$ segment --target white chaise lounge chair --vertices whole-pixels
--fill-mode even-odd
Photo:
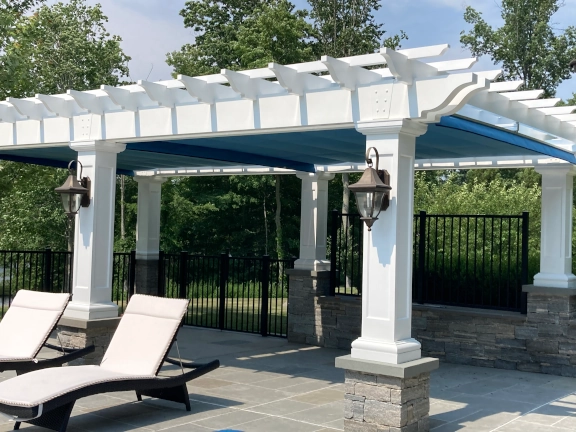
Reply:
[[[18,375],[35,370],[62,365],[94,351],[93,346],[78,350],[62,348],[46,342],[57,325],[70,299],[70,295],[68,294],[38,292],[26,290],[19,290],[13,299],[10,307],[0,322],[0,372],[15,370]],[[61,351],[63,355],[47,359],[36,358],[43,347]]]
[[[190,403],[186,383],[219,367],[218,360],[205,364],[184,363],[166,358],[188,306],[188,300],[163,298],[140,295],[133,295],[105,354],[100,366],[73,366],[38,370],[4,381],[0,383],[0,411],[12,417],[16,422],[13,430],[18,430],[22,421],[60,432],[66,431],[70,415],[76,399],[101,393],[119,391],[135,391],[139,401],[143,395],[186,404],[186,409],[190,412]],[[160,377],[158,373],[164,361],[182,367],[182,372],[172,376]],[[193,369],[185,374],[183,367]]]

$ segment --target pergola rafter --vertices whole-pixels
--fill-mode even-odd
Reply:
[[[350,127],[365,121],[411,118],[423,123],[437,123],[444,116],[455,114],[499,128],[520,132],[530,138],[556,147],[560,139],[572,141],[576,135],[576,107],[555,107],[559,99],[540,99],[542,90],[517,91],[522,85],[522,81],[492,82],[501,74],[499,70],[476,72],[466,71],[476,63],[477,58],[437,61],[449,49],[448,44],[394,51],[385,47],[377,53],[336,59],[326,56],[318,61],[288,65],[273,63],[264,68],[241,71],[222,70],[220,74],[195,77],[179,75],[177,79],[155,82],[144,81],[120,87],[103,86],[99,89],[84,91],[69,90],[65,95],[37,95],[32,98],[10,98],[0,104],[0,151],[32,145],[61,146],[73,141],[94,140],[120,142],[160,141],[164,139],[190,139],[210,136],[303,131]]]

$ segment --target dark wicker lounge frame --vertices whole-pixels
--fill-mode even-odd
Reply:
[[[130,379],[98,383],[72,391],[52,399],[43,404],[43,409],[39,416],[39,406],[31,407],[20,407],[0,403],[0,412],[22,419],[21,421],[16,420],[14,430],[19,430],[21,423],[23,422],[60,432],[66,431],[71,413],[77,399],[103,393],[125,391],[135,391],[138,400],[142,401],[142,395],[184,404],[188,412],[191,408],[186,383],[207,373],[218,368],[220,364],[219,359],[203,364],[190,363],[170,358],[166,355],[156,372],[157,376],[164,362],[192,370],[181,374],[167,377],[158,377],[142,379]],[[176,341],[175,337],[170,346]]]
[[[19,375],[29,372],[51,367],[59,367],[68,362],[81,358],[90,353],[94,352],[95,348],[93,345],[80,349],[63,348],[45,342],[42,346],[55,350],[64,352],[62,356],[46,359],[37,359],[25,361],[16,361],[0,362],[0,372],[15,370],[14,371]]]

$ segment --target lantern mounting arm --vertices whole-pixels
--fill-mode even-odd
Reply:
[[[83,167],[80,161],[76,160],[71,160],[68,165],[68,170],[70,175],[74,175],[72,168],[72,164],[76,162],[76,167],[80,166],[80,175],[77,174],[77,167],[76,170],[76,176],[81,178],[79,180],[81,186],[87,189],[87,193],[84,194],[81,199],[81,207],[89,207],[90,201],[90,186],[91,182],[89,177],[82,177]]]

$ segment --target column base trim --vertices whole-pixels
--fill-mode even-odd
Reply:
[[[63,317],[88,321],[110,318],[114,318],[118,317],[118,306],[114,303],[111,302],[107,303],[94,303],[90,304],[80,303],[76,303],[72,300],[68,305],[63,315]]]
[[[416,360],[421,358],[421,345],[417,340],[412,338],[391,342],[387,342],[361,337],[352,342],[352,346],[351,353],[352,357],[361,360],[368,360],[393,364],[400,364]]]
[[[529,285],[523,285],[522,290],[523,292],[537,294],[558,295],[562,295],[571,296],[576,295],[576,288],[564,288],[543,286]]]
[[[542,287],[559,288],[576,288],[576,276],[573,274],[567,274],[545,273],[539,273],[534,276],[534,286]]]
[[[433,358],[422,358],[408,362],[399,364],[394,364],[354,358],[350,355],[335,358],[335,366],[342,369],[351,370],[372,374],[389,376],[401,378],[411,378],[419,375],[423,373],[429,372],[439,368],[439,359]]]
[[[294,269],[300,270],[315,271],[329,271],[331,264],[329,260],[324,260],[302,259],[297,259],[294,264]]]

